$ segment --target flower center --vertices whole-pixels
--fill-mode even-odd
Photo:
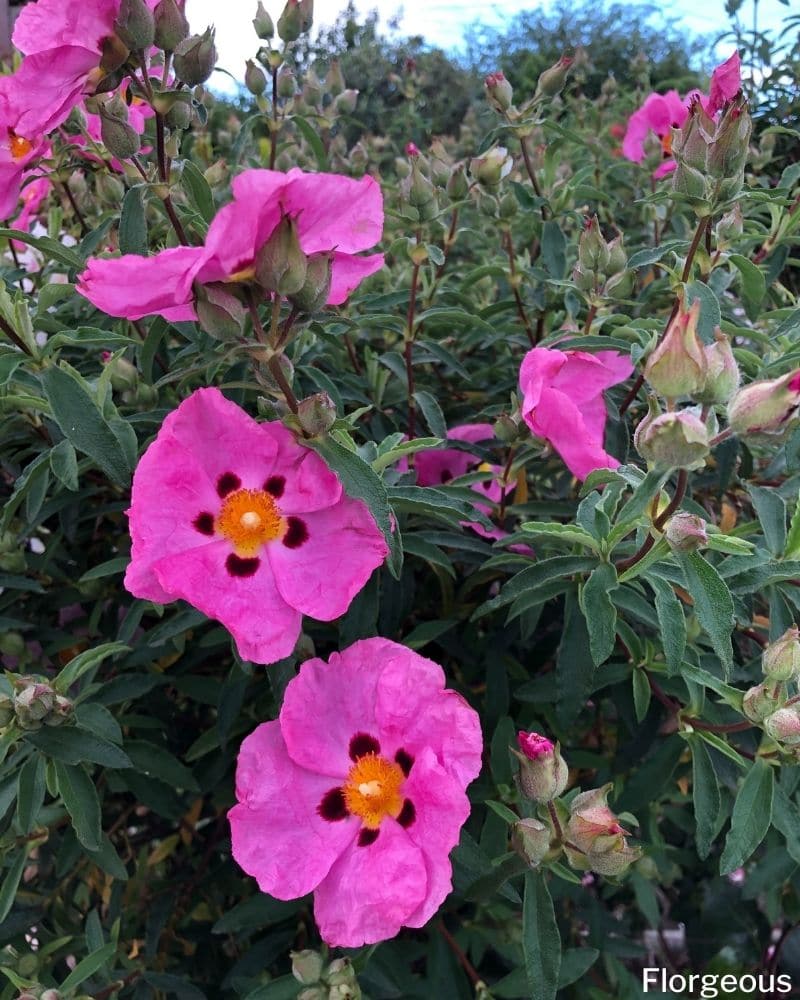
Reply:
[[[404,799],[400,790],[405,777],[400,765],[374,753],[369,753],[358,758],[349,773],[343,789],[346,808],[352,814],[359,816],[368,829],[377,829],[383,819],[387,816],[397,819],[403,809]]]
[[[232,273],[228,276],[227,281],[233,283],[243,283],[251,281],[255,278],[255,265],[250,265]]]
[[[33,143],[29,140],[23,137],[16,135],[13,131],[9,129],[9,147],[13,158],[16,160],[22,159],[30,153],[33,147]]]
[[[226,497],[214,525],[215,529],[232,543],[237,554],[241,556],[253,556],[258,552],[262,545],[277,538],[284,529],[283,521],[273,498],[266,492],[262,490],[239,489]]]
[[[670,129],[662,138],[661,141],[662,151],[665,157],[670,157],[672,154],[672,133]]]

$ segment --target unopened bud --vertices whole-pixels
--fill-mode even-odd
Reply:
[[[59,726],[72,716],[74,706],[71,700],[63,696],[56,694],[53,710],[43,720],[46,726],[56,727]]]
[[[518,736],[518,742],[521,752],[512,751],[520,763],[518,780],[521,792],[528,798],[541,803],[549,802],[561,795],[565,788],[568,780],[568,769],[566,763],[560,753],[558,744],[553,744],[549,739],[536,733],[520,732]]]
[[[277,22],[277,32],[282,41],[289,43],[296,41],[300,35],[309,31],[313,23],[313,0],[288,0]]]
[[[496,110],[502,113],[511,107],[513,100],[513,88],[501,71],[497,71],[486,76],[484,83],[487,99],[492,107]]]
[[[597,272],[602,275],[606,273],[610,260],[610,252],[608,243],[604,239],[600,230],[598,219],[595,215],[586,219],[584,226],[579,238],[578,251],[578,263],[583,272]]]
[[[550,849],[552,832],[545,824],[534,818],[528,818],[520,820],[513,824],[511,834],[511,847],[519,855],[532,867],[537,867],[548,853]]]
[[[6,694],[0,693],[0,731],[11,723],[15,716],[14,705],[14,701]]]
[[[274,34],[274,24],[269,14],[265,9],[261,0],[259,0],[257,11],[252,23],[258,37],[262,40],[269,40],[273,38]]]
[[[511,172],[513,165],[513,161],[506,148],[497,146],[490,150],[482,156],[473,158],[470,162],[470,172],[480,185],[490,191],[498,188],[503,178]]]
[[[308,255],[305,282],[297,292],[288,295],[289,300],[295,309],[303,313],[311,314],[322,308],[327,302],[330,292],[332,277],[332,268],[333,252],[320,252]]]
[[[627,265],[627,254],[624,248],[624,239],[622,233],[607,244],[609,256],[606,272],[610,277],[624,271]]]
[[[131,50],[140,51],[148,49],[153,45],[155,36],[155,23],[153,13],[143,0],[119,0],[119,12],[114,27],[116,34]]]
[[[294,97],[297,92],[297,84],[295,75],[293,71],[288,65],[284,65],[279,72],[277,78],[277,95],[284,99],[290,99]]]
[[[222,341],[230,341],[238,338],[242,333],[245,311],[242,304],[228,289],[224,283],[195,284],[195,308],[200,328],[212,338]]]
[[[248,90],[255,96],[259,96],[264,93],[267,85],[266,74],[251,60],[247,60],[245,75],[245,84]]]
[[[650,356],[644,369],[644,376],[655,392],[671,400],[687,396],[692,397],[705,385],[707,374],[707,360],[704,346],[696,333],[701,303],[697,299],[686,312],[682,305],[669,326],[663,339]]]
[[[622,874],[640,855],[640,851],[627,845],[626,834],[616,816],[607,805],[608,792],[612,786],[608,784],[602,788],[578,794],[570,805],[570,817],[566,827],[565,850],[571,864],[575,867],[584,870],[588,869],[603,875],[614,876]]]
[[[777,640],[768,644],[762,654],[762,669],[765,676],[772,681],[790,681],[800,679],[800,631],[794,624]]]
[[[298,404],[297,416],[303,430],[308,436],[317,437],[327,432],[333,425],[336,419],[336,404],[326,392],[320,392],[301,400]]]
[[[764,719],[763,726],[766,733],[775,741],[790,746],[796,746],[800,744],[800,705],[794,704],[779,709]]]
[[[446,185],[446,191],[449,197],[454,201],[458,201],[462,200],[467,196],[469,188],[469,184],[466,172],[466,166],[464,162],[458,162],[452,169]]]
[[[164,120],[168,127],[173,130],[184,130],[188,128],[192,121],[193,109],[186,101],[176,101],[166,114]]]
[[[346,89],[336,97],[333,103],[334,111],[338,114],[352,114],[356,108],[359,91],[354,89]]]
[[[743,697],[742,711],[749,720],[760,724],[768,716],[774,713],[782,704],[785,700],[785,694],[782,685],[778,685],[778,691],[775,684],[761,683],[750,688],[746,691]]]
[[[210,27],[201,35],[193,35],[187,38],[176,47],[174,54],[174,63],[175,73],[181,81],[191,87],[204,83],[211,75],[215,67],[217,59],[217,53],[214,41],[215,35],[214,28]]]
[[[338,59],[333,59],[331,63],[325,78],[325,88],[334,98],[345,89],[346,85],[339,61]]]
[[[139,373],[135,366],[129,361],[123,357],[114,357],[108,352],[103,352],[101,359],[109,374],[112,387],[119,392],[134,389],[139,382]]]
[[[420,158],[417,154],[411,157],[411,174],[404,184],[404,192],[409,203],[418,208],[424,208],[436,202],[436,191],[430,180],[423,174],[420,163]]]
[[[542,97],[555,97],[562,91],[565,85],[569,69],[573,62],[573,58],[562,55],[558,62],[541,73],[537,83],[535,96]]]
[[[742,233],[744,220],[740,204],[737,202],[732,209],[721,217],[716,227],[716,240],[718,248],[728,246],[735,242]]]
[[[728,409],[728,423],[734,433],[744,436],[762,434],[777,434],[784,430],[789,421],[796,415],[800,399],[800,369],[773,380],[755,382],[739,390],[731,399]]]
[[[739,386],[740,372],[728,337],[717,327],[714,343],[704,347],[707,373],[705,382],[701,390],[693,395],[698,402],[713,404],[727,403]]]
[[[100,107],[101,135],[102,141],[108,151],[115,157],[121,160],[129,159],[137,154],[140,148],[140,137],[127,120],[127,113],[123,104],[119,113],[125,117],[109,112],[112,102],[108,104]],[[122,102],[113,102],[116,108],[116,104]]]
[[[736,180],[739,184],[743,178],[743,172],[748,153],[750,135],[752,130],[752,121],[747,108],[747,101],[741,96],[727,106],[716,128],[713,140],[709,148],[707,159],[707,171],[711,177]]]
[[[358,992],[353,996],[360,996],[360,989],[358,986],[356,974],[351,961],[349,958],[339,958],[330,963],[324,974],[324,978],[330,987],[346,987],[355,988]]]
[[[285,296],[299,292],[303,287],[306,280],[307,268],[307,259],[300,246],[295,220],[285,214],[256,256],[256,280],[266,291]]]
[[[694,551],[708,544],[707,523],[703,518],[688,512],[678,512],[669,519],[664,530],[664,536],[672,550],[682,552]]]
[[[505,443],[512,443],[518,440],[520,436],[520,427],[509,414],[502,414],[495,422],[493,426],[493,433],[497,438]]]
[[[663,471],[674,469],[698,469],[704,465],[710,450],[709,434],[706,425],[697,413],[690,409],[659,414],[653,409],[638,425],[634,437],[634,445],[641,456],[647,461],[650,468]]]
[[[23,729],[32,730],[41,728],[44,719],[53,709],[55,705],[55,694],[49,684],[33,681],[16,693],[14,697],[14,708],[18,723]]]
[[[189,34],[189,24],[181,7],[173,0],[161,0],[154,10],[155,32],[155,46],[165,51],[173,52],[177,47]]]
[[[318,952],[307,949],[299,952],[290,952],[292,963],[292,972],[295,978],[303,985],[313,985],[320,981],[324,964],[322,955]]]

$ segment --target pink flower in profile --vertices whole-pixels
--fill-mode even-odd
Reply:
[[[620,463],[605,451],[603,445],[607,414],[603,391],[629,377],[634,369],[630,359],[615,351],[603,351],[592,354],[585,352],[538,347],[528,352],[523,361],[520,372],[520,390],[523,396],[522,416],[533,434],[548,441],[560,455],[571,472],[579,479],[584,479],[594,470],[600,468],[616,468]]]
[[[50,177],[43,176],[27,184],[21,191],[21,198],[22,206],[17,216],[11,223],[11,228],[23,231],[29,231],[38,218],[44,203],[50,195],[53,186]],[[14,241],[18,248],[23,245],[18,241]]]
[[[652,131],[661,141],[664,160],[652,174],[657,180],[675,169],[675,161],[670,158],[671,151],[672,129],[681,127],[687,120],[692,100],[699,100],[706,113],[713,117],[727,101],[732,100],[741,89],[740,55],[736,51],[713,71],[708,98],[696,90],[691,91],[682,99],[676,90],[671,90],[662,95],[654,93],[649,95],[642,106],[629,119],[622,146],[623,156],[640,165],[645,159],[645,140]]]
[[[134,596],[164,604],[182,598],[229,629],[244,660],[270,664],[292,653],[305,615],[328,622],[342,615],[387,553],[387,544],[364,503],[346,496],[336,475],[313,452],[300,446],[281,422],[258,423],[214,388],[198,389],[169,415],[135,469],[129,515],[132,540],[131,562],[125,575],[125,586]]]
[[[13,76],[0,77],[0,220],[8,220],[17,208],[24,180],[37,169],[40,158],[49,151],[49,146],[43,137],[43,126],[30,113],[30,105]]]
[[[315,916],[322,938],[332,946],[356,947],[394,937],[403,926],[421,927],[432,917],[452,887],[449,854],[471,809],[464,789],[480,772],[482,744],[478,715],[457,692],[446,690],[442,667],[403,646],[382,638],[363,639],[325,661],[307,660],[287,687],[279,719],[261,725],[241,744],[236,777],[237,804],[229,813],[234,859],[266,892],[279,899],[295,899],[313,891]]]
[[[305,255],[332,251],[332,279],[327,304],[340,305],[364,278],[383,267],[384,255],[358,256],[360,252],[373,246],[382,238],[383,208],[381,189],[374,179],[366,176],[358,180],[331,174],[310,174],[295,167],[287,173],[262,169],[246,170],[235,178],[232,185],[234,199],[215,216],[208,230],[205,247],[173,247],[150,257],[132,255],[91,261],[79,280],[78,291],[108,315],[137,319],[156,313],[171,321],[195,319],[193,284],[238,283],[254,279],[256,256],[286,214],[296,220],[300,246]]]

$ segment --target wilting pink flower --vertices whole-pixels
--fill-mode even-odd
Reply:
[[[603,391],[629,377],[634,369],[630,359],[614,351],[602,351],[594,354],[569,350],[563,352],[552,348],[533,348],[523,359],[520,374],[520,389],[523,396],[522,416],[533,434],[548,441],[560,455],[571,472],[579,479],[584,479],[594,470],[600,468],[616,468],[620,463],[605,451],[603,445],[607,414]]]
[[[256,663],[272,663],[290,654],[300,633],[302,614],[327,622],[342,615],[387,553],[386,543],[364,503],[346,496],[338,479],[314,453],[300,446],[280,422],[257,423],[215,388],[198,389],[166,418],[156,438],[143,455],[134,477],[129,517],[133,545],[124,585],[135,596],[163,604],[181,598],[218,620],[232,633],[241,656]]]
[[[217,213],[208,230],[205,247],[173,247],[151,257],[132,255],[91,261],[79,280],[78,291],[109,315],[136,319],[156,313],[174,321],[195,319],[193,283],[238,283],[254,279],[256,257],[285,214],[296,220],[300,246],[305,254],[333,251],[331,287],[327,302],[333,305],[342,303],[361,280],[383,267],[384,255],[358,256],[359,252],[372,247],[382,237],[383,207],[380,186],[369,176],[358,180],[331,174],[309,174],[295,168],[286,173],[261,169],[246,170],[235,178],[232,185],[234,200]]]
[[[740,59],[738,52],[734,52],[726,61],[716,67],[712,75],[709,97],[696,90],[691,91],[683,98],[673,89],[662,95],[654,93],[649,95],[643,104],[629,119],[622,146],[623,156],[640,165],[645,159],[645,140],[651,131],[661,140],[665,159],[654,172],[654,178],[661,178],[675,169],[675,161],[670,158],[671,148],[672,128],[680,128],[688,117],[690,104],[694,100],[699,100],[707,114],[714,116],[726,102],[734,98],[741,88]]]
[[[315,916],[322,938],[333,946],[354,947],[394,937],[402,926],[421,927],[432,917],[452,887],[449,854],[471,809],[464,789],[480,773],[482,742],[478,716],[456,692],[445,690],[445,676],[439,665],[383,637],[360,640],[326,663],[319,659],[307,660],[287,687],[279,719],[261,725],[243,742],[237,765],[236,791],[239,802],[229,813],[234,859],[266,892],[280,899],[295,899],[313,891]]]

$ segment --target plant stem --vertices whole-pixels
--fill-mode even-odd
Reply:
[[[527,146],[527,141],[526,137],[521,137],[520,143],[522,154],[526,169],[535,193],[539,198],[543,199],[543,193],[536,176]],[[540,208],[540,213],[543,221],[547,220],[549,216],[546,206],[543,202]]]
[[[514,248],[510,231],[506,231],[503,242],[508,255],[510,275],[510,284],[520,320],[524,327],[531,346],[535,346],[537,341],[518,288],[516,267],[514,256]]]
[[[86,237],[90,230],[83,216],[67,181],[61,181],[59,185],[67,197],[81,229],[81,234]]]
[[[156,138],[158,169],[161,182],[165,185],[169,186],[169,170],[166,156],[164,136],[164,119],[160,112],[156,112],[155,116],[156,126]],[[188,239],[172,202],[169,190],[163,196],[162,200],[166,211],[180,242],[184,245],[189,245]]]
[[[408,418],[407,435],[409,440],[413,440],[416,432],[416,402],[414,397],[415,385],[413,366],[413,344],[415,332],[414,322],[420,264],[414,262],[412,272],[410,294],[407,316],[407,326],[404,353],[407,382],[407,396]]]
[[[674,496],[667,507],[653,522],[653,529],[660,530],[680,505],[685,494],[688,481],[688,473],[685,469],[681,469],[678,475]],[[618,562],[616,566],[618,574],[628,570],[635,565],[648,553],[655,543],[655,536],[651,531],[638,550],[631,556]]]
[[[272,90],[272,109],[273,127],[271,131],[270,140],[269,169],[274,171],[277,153],[277,140],[279,129],[277,97],[277,84],[278,70],[276,66],[271,70]]]

